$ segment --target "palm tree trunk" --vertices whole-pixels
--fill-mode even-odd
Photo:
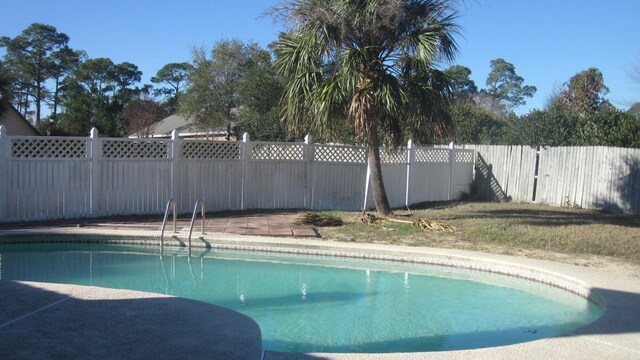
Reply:
[[[379,138],[377,128],[374,124],[369,130],[368,139],[368,160],[370,171],[370,178],[374,201],[376,206],[377,213],[381,216],[386,216],[392,213],[384,185],[382,175],[380,155]]]

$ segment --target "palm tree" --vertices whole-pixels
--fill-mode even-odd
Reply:
[[[446,76],[434,67],[436,63],[443,60],[451,61],[458,50],[453,36],[458,32],[454,13],[448,0],[293,0],[273,9],[274,14],[289,23],[291,27],[271,46],[276,54],[276,68],[285,78],[285,90],[282,100],[282,118],[293,133],[308,131],[330,138],[340,127],[340,122],[347,121],[352,122],[357,136],[367,142],[372,189],[377,211],[381,215],[385,216],[391,213],[382,177],[380,154],[381,139],[389,149],[395,149],[402,143],[405,133],[431,136],[442,135],[449,128],[447,118],[441,116],[448,93],[448,82]]]

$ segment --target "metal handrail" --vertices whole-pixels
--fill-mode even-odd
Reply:
[[[201,198],[200,200],[196,201],[194,208],[190,226],[188,239],[189,241],[189,249],[191,249],[191,241],[192,233],[198,209],[198,205],[200,205],[200,210],[202,218],[201,231],[201,235],[205,235],[205,206],[204,202]]]
[[[173,231],[174,235],[176,232],[177,214],[176,203],[175,199],[171,198],[167,203],[164,215],[163,223],[162,224],[160,237],[161,243],[161,248],[163,245],[163,236],[166,225],[166,223],[170,206],[172,206],[173,212]]]

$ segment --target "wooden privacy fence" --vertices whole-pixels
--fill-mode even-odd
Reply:
[[[180,213],[189,213],[197,200],[203,199],[208,211],[255,209],[318,209],[357,210],[374,206],[368,181],[367,152],[365,147],[321,144],[313,144],[309,136],[304,143],[252,142],[247,134],[241,142],[180,139],[175,132],[171,139],[156,139],[100,138],[94,128],[90,137],[39,137],[9,136],[0,126],[0,222],[22,221],[44,219],[91,217],[132,214],[161,214],[168,199],[175,198]],[[409,142],[407,148],[395,153],[382,155],[383,178],[392,207],[400,207],[419,202],[455,199],[468,192],[473,180],[474,150],[415,147]]]
[[[632,214],[640,214],[640,149],[608,147],[543,147],[479,145],[465,145],[464,148],[477,150],[477,157],[475,187],[476,192],[489,199],[544,203],[553,205],[570,206]]]

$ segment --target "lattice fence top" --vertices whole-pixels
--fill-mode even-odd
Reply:
[[[272,144],[254,143],[252,146],[252,159],[257,160],[303,160],[304,156],[303,145],[299,144]]]
[[[124,158],[129,159],[134,158],[155,159],[168,158],[168,147],[166,141],[152,140],[104,140],[102,147],[102,154],[103,158]]]
[[[314,161],[323,162],[357,163],[366,163],[366,149],[362,148],[338,146],[324,145],[315,145]]]
[[[233,160],[240,159],[241,152],[240,151],[240,143],[227,142],[197,141],[185,141],[182,146],[182,154],[184,158],[193,159],[214,159]]]
[[[81,139],[61,139],[57,138],[51,139],[44,138],[40,139],[12,139],[12,157],[17,158],[87,158],[87,140]]]
[[[382,163],[391,164],[406,163],[407,161],[407,154],[406,150],[404,151],[400,150],[389,153],[384,149],[380,149],[380,153],[381,161]]]
[[[458,163],[473,163],[474,157],[473,155],[474,151],[472,150],[457,150],[455,154],[455,162]]]
[[[425,148],[415,148],[415,156],[414,158],[416,162],[441,163],[448,163],[449,159],[450,149]]]

